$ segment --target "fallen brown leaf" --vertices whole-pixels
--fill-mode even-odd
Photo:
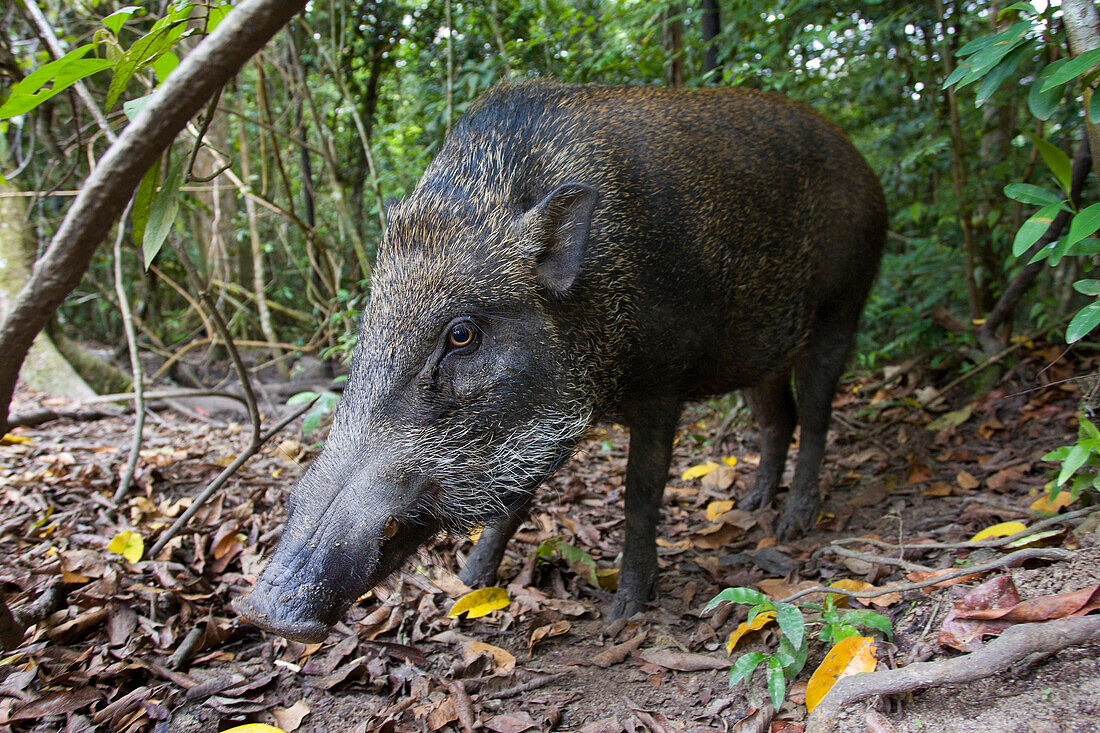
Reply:
[[[688,672],[729,668],[732,663],[728,660],[708,655],[685,652],[669,649],[650,649],[640,652],[639,656],[647,662],[673,670]]]

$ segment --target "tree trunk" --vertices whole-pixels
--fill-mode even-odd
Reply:
[[[717,0],[704,0],[701,4],[702,10],[702,17],[701,26],[704,49],[704,61],[703,72],[707,82],[716,84],[721,82],[721,71],[718,58],[718,48],[717,39],[720,29],[719,4]]]
[[[10,194],[18,193],[10,186],[0,182],[0,316],[6,315],[12,299],[26,283],[30,276],[28,238],[25,223],[25,208],[23,199]],[[73,368],[56,347],[49,335],[43,331],[36,337],[19,373],[24,382],[33,389],[52,395],[81,399],[92,397],[95,393]]]
[[[1076,56],[1100,47],[1100,20],[1095,3],[1091,0],[1064,0],[1062,4],[1063,20],[1069,39],[1071,51]],[[1085,119],[1087,132],[1089,140],[1094,171],[1100,172],[1100,127],[1090,119],[1087,113],[1094,92],[1090,85],[1083,85],[1083,105],[1086,112]],[[1100,175],[1098,175],[1098,185],[1100,185]]]
[[[666,85],[679,88],[684,82],[684,70],[682,36],[683,22],[681,17],[682,9],[679,5],[671,5],[664,12],[664,45],[666,53],[665,80]]]

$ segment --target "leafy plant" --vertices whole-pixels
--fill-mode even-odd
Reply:
[[[1042,460],[1062,463],[1057,477],[1050,487],[1050,495],[1052,499],[1069,483],[1069,491],[1075,501],[1086,488],[1100,489],[1100,429],[1082,413],[1079,417],[1078,439],[1075,444],[1063,446],[1044,455]]]
[[[751,605],[748,618],[731,637],[731,645],[743,632],[761,627],[759,620],[764,615],[774,616],[781,633],[776,650],[772,652],[748,652],[738,658],[730,671],[730,686],[751,675],[760,664],[765,664],[768,692],[774,706],[779,709],[785,697],[787,684],[800,674],[806,663],[808,648],[808,639],[803,609],[821,611],[821,626],[816,636],[832,648],[846,638],[859,636],[859,627],[865,627],[880,632],[888,639],[892,638],[892,625],[886,617],[871,611],[853,610],[842,613],[836,606],[838,595],[828,594],[823,605],[804,604],[802,608],[789,603],[775,602],[759,591],[743,587],[724,589],[704,607],[704,613],[710,612],[725,602]]]
[[[816,634],[820,640],[831,646],[846,638],[860,635],[859,627],[871,629],[882,633],[888,641],[892,638],[892,624],[888,618],[873,611],[859,610],[849,610],[842,613],[836,606],[838,595],[828,594],[821,609],[822,615],[822,625]]]
[[[291,406],[307,404],[315,400],[315,402],[303,418],[302,429],[303,434],[309,433],[318,429],[322,420],[331,414],[339,401],[340,395],[335,392],[329,391],[318,393],[311,391],[304,391],[291,396],[287,401],[286,405]]]
[[[751,605],[746,623],[750,626],[759,614],[773,612],[781,633],[777,649],[772,653],[749,652],[738,658],[731,669],[730,678],[731,686],[752,674],[761,663],[765,665],[769,696],[776,710],[780,707],[786,695],[787,682],[793,680],[803,668],[807,659],[808,640],[805,633],[805,621],[801,610],[793,604],[774,602],[759,591],[744,587],[724,589],[707,604],[703,613],[709,612],[726,602]]]

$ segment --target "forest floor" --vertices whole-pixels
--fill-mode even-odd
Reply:
[[[990,391],[972,401],[961,384],[937,410],[921,409],[917,400],[957,376],[918,360],[847,378],[837,398],[822,482],[830,487],[818,525],[799,541],[777,545],[772,536],[773,511],[722,511],[751,487],[758,447],[752,422],[731,398],[691,406],[682,421],[661,523],[659,598],[642,617],[610,627],[608,582],[620,547],[627,436],[619,426],[604,424],[541,492],[531,519],[511,543],[500,573],[510,605],[474,620],[447,617],[450,606],[467,591],[454,576],[470,541],[443,540],[373,595],[360,601],[323,644],[307,645],[268,635],[236,618],[228,603],[246,591],[278,535],[286,490],[317,450],[293,425],[242,468],[160,557],[129,562],[106,548],[119,531],[134,530],[148,544],[248,442],[247,427],[186,419],[167,411],[148,425],[136,486],[121,512],[110,501],[130,443],[131,419],[55,423],[15,431],[18,441],[0,447],[0,592],[16,613],[54,587],[65,591],[57,611],[29,630],[22,646],[0,657],[0,731],[218,731],[247,722],[271,722],[286,731],[640,731],[769,730],[763,672],[730,688],[727,667],[743,652],[775,649],[776,626],[750,633],[729,656],[724,643],[748,609],[730,604],[707,616],[701,610],[723,587],[757,587],[777,599],[800,587],[850,578],[880,587],[901,581],[916,568],[966,567],[1005,556],[1007,548],[911,548],[901,553],[860,541],[842,546],[865,556],[842,556],[834,540],[875,537],[888,543],[964,542],[987,526],[1015,519],[1030,523],[1045,515],[1032,509],[1055,465],[1040,460],[1047,451],[1074,441],[1080,404],[1091,392],[1100,357],[1062,354],[1057,346],[1028,344]],[[893,697],[868,714],[866,702],[848,709],[842,730],[1040,732],[1097,730],[1100,713],[1100,645],[1095,642],[1015,665],[994,678]],[[1095,520],[1044,538],[1044,544],[1073,551],[1060,562],[1034,561],[952,585],[883,596],[869,607],[892,620],[893,640],[878,642],[879,669],[960,655],[940,640],[975,646],[999,627],[944,625],[945,617],[964,593],[994,578],[1004,592],[1010,577],[1021,600],[1093,587],[1100,581]],[[807,720],[805,682],[826,653],[825,643],[812,639],[807,664],[769,727],[773,731],[800,731]],[[537,559],[535,549],[555,537],[587,554],[602,572],[594,576],[579,553],[559,550]],[[723,467],[702,478],[681,479],[683,471],[712,459]],[[36,407],[40,397],[21,390],[13,412]],[[821,626],[807,609],[810,633]]]

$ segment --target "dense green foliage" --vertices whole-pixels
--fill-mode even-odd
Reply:
[[[866,364],[948,338],[968,342],[971,323],[986,316],[1020,266],[1012,242],[1045,195],[1005,185],[1031,184],[1064,202],[1063,171],[1050,169],[1051,159],[1068,161],[1084,126],[1079,84],[1098,59],[1084,57],[1070,70],[1059,9],[958,2],[720,2],[719,74],[705,75],[701,8],[687,3],[628,0],[497,0],[489,3],[344,0],[315,4],[222,91],[214,114],[200,117],[151,173],[136,198],[127,270],[144,338],[163,351],[214,333],[197,309],[176,250],[190,254],[238,337],[308,348],[345,347],[353,337],[355,316],[369,288],[369,268],[385,219],[385,200],[408,193],[454,120],[476,96],[501,79],[550,75],[567,81],[638,84],[741,85],[783,92],[822,111],[848,132],[879,174],[887,191],[892,232],[881,278],[868,305],[858,352]],[[93,159],[102,153],[108,141],[70,85],[81,79],[116,131],[189,48],[222,17],[227,3],[175,2],[125,6],[115,0],[77,2],[38,2],[69,56],[55,62],[21,1],[0,12],[0,173],[29,199],[36,242],[46,243]],[[1078,226],[1077,257],[1053,257],[1011,322],[1015,332],[1059,325],[1089,301],[1072,288],[1091,263],[1092,234]],[[118,344],[122,327],[110,299],[110,255],[105,248],[60,315],[64,324],[86,338]],[[931,312],[952,313],[964,329],[950,334]],[[995,53],[984,38],[1000,33]],[[1092,296],[1092,279],[1077,289]]]

